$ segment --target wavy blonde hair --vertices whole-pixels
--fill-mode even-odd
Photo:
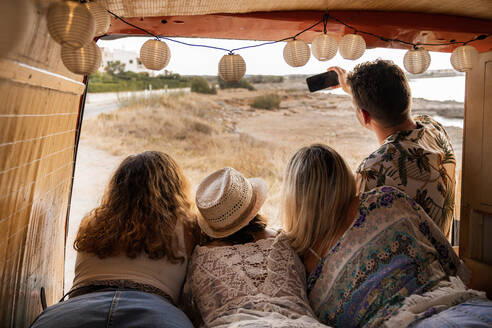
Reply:
[[[113,175],[105,192],[100,206],[91,211],[83,220],[74,243],[74,248],[78,251],[82,251],[95,254],[100,258],[116,256],[122,253],[133,259],[142,252],[146,253],[150,259],[159,259],[165,256],[173,263],[184,261],[183,257],[178,255],[177,242],[175,231],[178,220],[183,222],[185,229],[194,227],[195,216],[189,197],[189,188],[188,183],[177,163],[167,154],[155,151],[149,151],[136,155],[132,155],[123,160]]]
[[[292,247],[301,255],[305,255],[308,249],[314,245],[318,246],[318,249],[326,250],[334,243],[334,239],[344,224],[345,216],[351,201],[355,197],[356,191],[355,180],[353,174],[342,157],[334,149],[322,144],[315,144],[308,147],[304,147],[297,151],[288,163],[284,178],[281,212],[281,216],[286,233],[290,236]]]

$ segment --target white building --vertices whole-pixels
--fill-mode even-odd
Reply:
[[[135,72],[137,73],[142,72],[148,72],[150,76],[154,76],[155,71],[150,70],[146,69],[140,60],[137,53],[120,49],[110,49],[102,47],[101,49],[102,55],[102,60],[101,65],[99,68],[99,72],[104,72],[108,62],[120,61],[121,63],[125,64],[125,70]]]

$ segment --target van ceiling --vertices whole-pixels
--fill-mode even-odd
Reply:
[[[327,8],[330,15],[360,30],[377,34],[387,38],[395,38],[414,43],[445,43],[451,40],[462,41],[470,40],[482,34],[492,34],[492,0],[399,0],[358,0],[354,1],[326,0],[322,1],[302,0],[258,0],[254,1],[242,0],[217,0],[213,1],[195,0],[103,0],[108,10],[136,25],[144,28],[157,35],[163,36],[255,40],[277,40],[294,35],[321,19]],[[128,35],[141,35],[145,33],[113,19],[108,34],[110,39]],[[385,42],[370,36],[364,35],[368,48],[381,47],[408,49],[408,45],[395,42]],[[327,26],[328,33],[339,38],[352,30],[330,19]],[[473,45],[481,52],[492,50],[492,36],[485,40],[474,42]],[[309,42],[324,29],[321,24],[315,28],[303,34],[299,38]],[[459,45],[427,47],[430,51],[450,52]]]
[[[181,16],[215,14],[233,14],[259,12],[292,11],[304,11],[349,10],[406,12],[442,14],[487,19],[492,19],[492,1],[487,0],[397,0],[315,0],[188,0],[99,0],[110,10],[118,15],[125,17]]]
[[[159,36],[216,38],[223,39],[262,40],[278,40],[292,36],[319,21],[324,15],[325,11],[303,11],[297,12],[285,11],[283,12],[264,12],[241,14],[214,14],[190,16],[170,16],[125,18],[126,20]],[[480,35],[492,33],[492,20],[486,20],[456,16],[394,12],[330,11],[330,15],[362,31],[369,32],[388,38],[398,39],[413,43],[444,43],[452,40],[461,41],[467,41],[475,38]],[[128,35],[141,35],[145,33],[129,26],[118,20],[113,19],[108,34],[110,39]],[[368,47],[394,48],[409,49],[410,46],[396,42],[385,42],[375,37],[363,35]],[[330,19],[327,25],[327,32],[337,38],[341,38],[344,34],[352,33],[352,30]],[[472,42],[479,52],[492,50],[492,36],[484,40]],[[299,38],[309,42],[324,29],[320,24],[313,29],[302,34]],[[450,45],[426,47],[429,51],[451,52],[459,45]]]

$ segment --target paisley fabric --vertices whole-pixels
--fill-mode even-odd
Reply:
[[[351,226],[338,241],[326,256],[321,259],[308,278],[308,294],[313,309],[322,323],[337,327],[378,327],[394,316],[401,318],[392,322],[411,322],[422,316],[421,313],[432,307],[433,301],[446,294],[444,307],[453,305],[476,295],[463,289],[454,289],[449,287],[449,278],[460,274],[463,269],[459,259],[440,230],[418,204],[398,189],[386,186],[361,194],[358,212]],[[415,304],[407,304],[406,299],[421,294],[420,307],[411,317],[401,321],[402,309],[407,309]],[[443,282],[448,282],[444,287]]]
[[[362,192],[384,185],[396,187],[415,199],[418,203],[434,221],[445,235],[449,235],[454,208],[455,170],[456,162],[449,136],[440,124],[427,115],[414,117],[417,126],[414,130],[400,131],[388,137],[380,148],[363,160],[357,171],[357,181],[358,189]]]

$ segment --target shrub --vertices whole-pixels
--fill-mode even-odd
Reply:
[[[220,89],[237,88],[244,88],[250,90],[250,91],[255,90],[255,89],[251,83],[250,83],[245,79],[244,78],[237,82],[227,82],[222,79],[223,78],[218,77],[218,80]]]
[[[192,131],[202,133],[207,135],[211,135],[214,131],[213,127],[208,124],[198,121],[193,121],[195,122],[191,122],[190,127]]]
[[[191,84],[191,91],[193,92],[205,94],[215,94],[218,92],[217,91],[214,86],[211,87],[207,81],[207,80],[201,77],[196,77],[192,79]]]
[[[283,76],[265,75],[250,75],[252,76],[248,76],[248,81],[254,84],[269,83],[281,83],[284,81],[284,77]]]
[[[280,96],[276,94],[265,94],[267,95],[263,95],[256,97],[251,105],[254,108],[261,109],[265,109],[269,110],[274,109],[279,109],[281,100]]]
[[[170,88],[182,88],[189,87],[190,83],[188,77],[182,77],[178,74],[159,75],[154,77],[149,76],[148,72],[137,73],[129,71],[118,71],[118,73],[111,73],[113,74],[97,72],[89,76],[88,92],[92,93],[99,92],[109,92],[132,91],[145,90],[150,88],[150,85],[154,90],[158,89]]]

